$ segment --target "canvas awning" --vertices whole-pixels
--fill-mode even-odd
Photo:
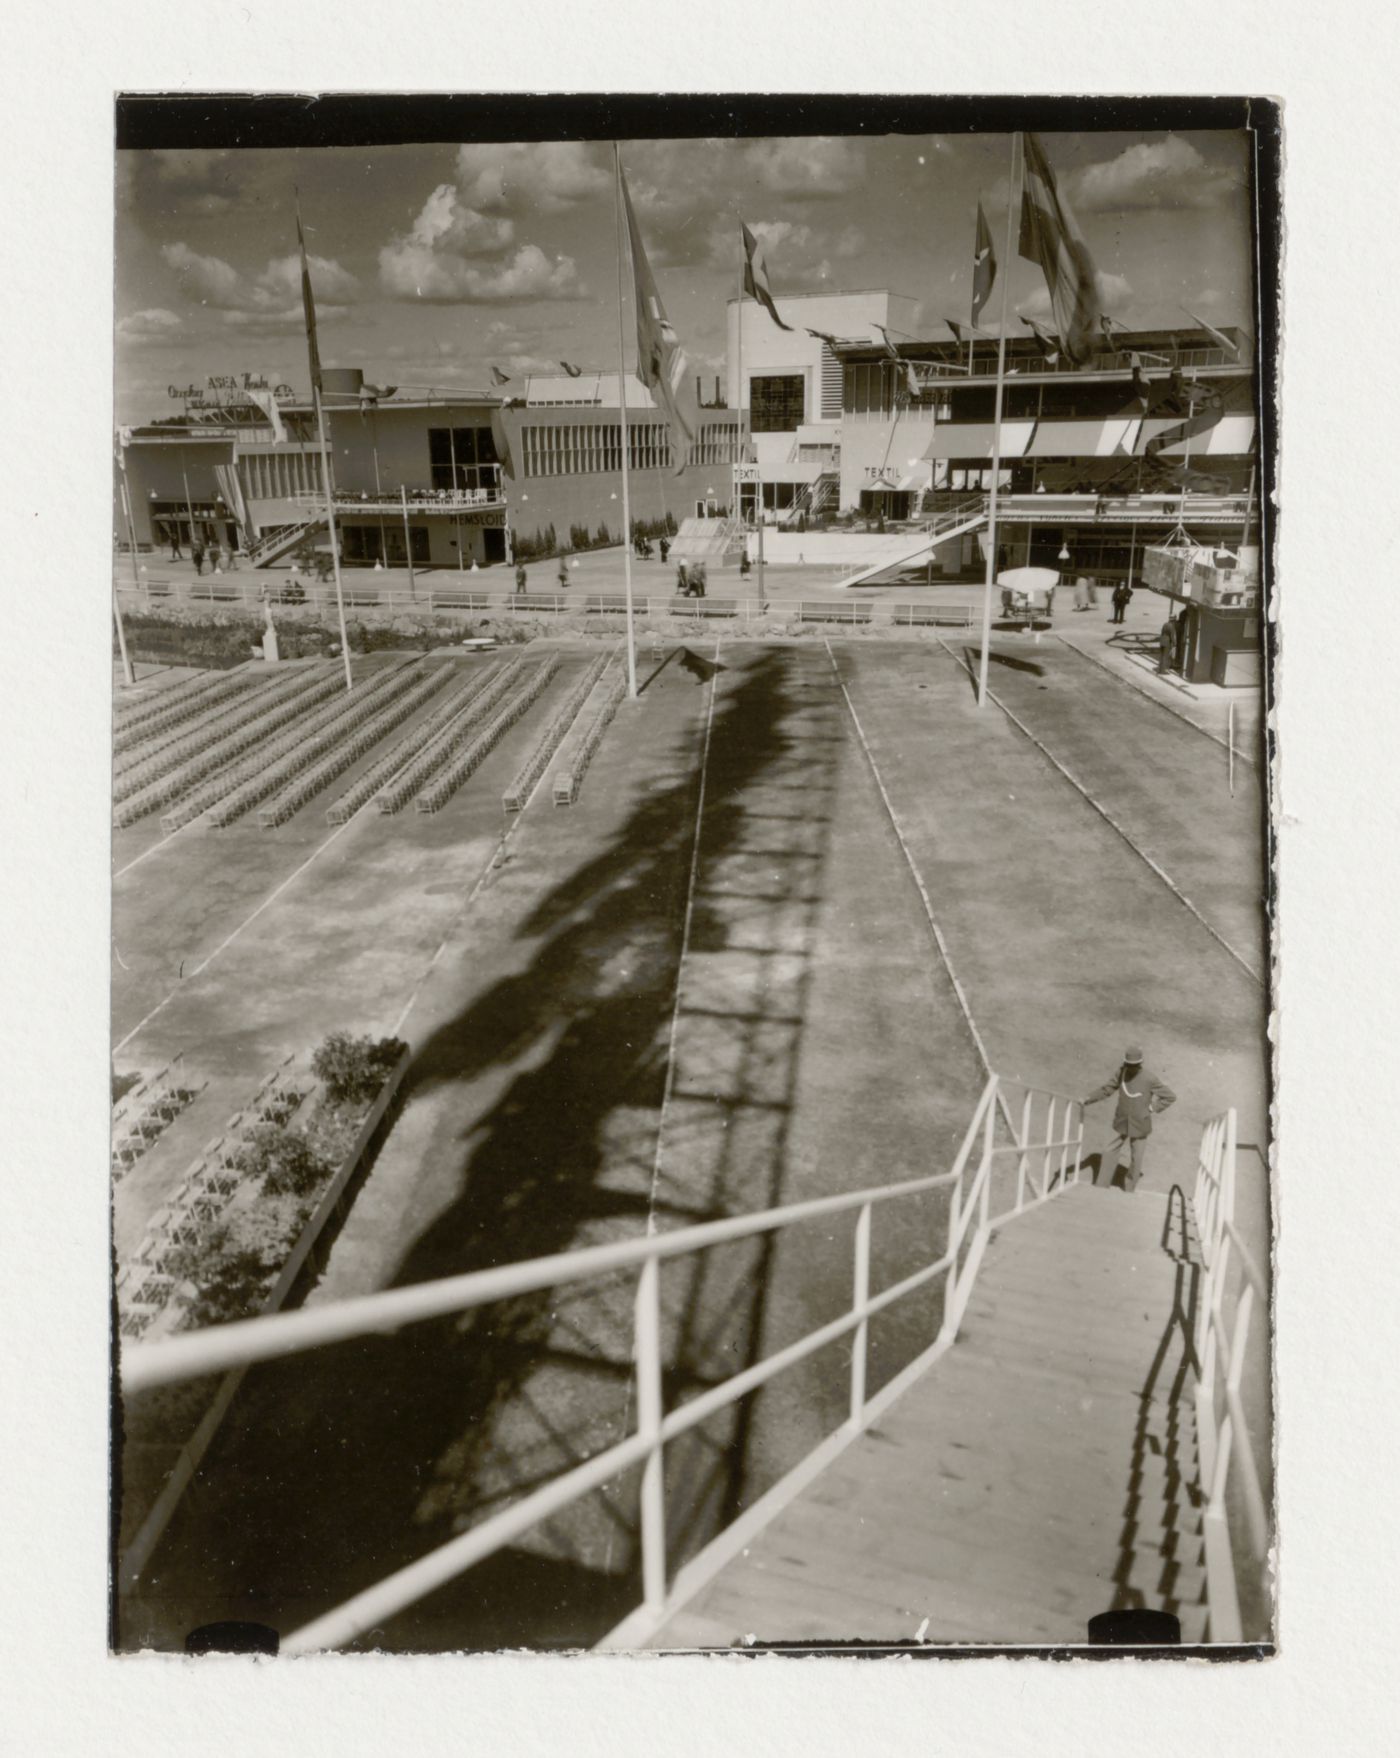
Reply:
[[[1073,421],[1041,421],[1026,454],[1033,457],[1082,458],[1132,454],[1141,424],[1140,417]]]
[[[1230,414],[1224,416],[1211,428],[1204,433],[1195,435],[1189,443],[1192,458],[1209,455],[1246,455],[1254,448],[1255,423],[1253,415]],[[1181,424],[1184,417],[1152,418],[1142,422],[1143,431],[1138,450],[1155,436]],[[1163,449],[1162,456],[1182,456],[1187,448],[1183,441]]]
[[[994,423],[943,423],[935,427],[925,459],[991,459],[993,455]],[[1036,430],[1036,421],[1007,421],[1002,424],[1001,455],[1003,459],[1018,458],[1024,455]]]

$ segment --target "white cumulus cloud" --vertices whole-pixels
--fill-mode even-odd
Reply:
[[[1119,211],[1131,209],[1183,209],[1212,207],[1226,199],[1239,180],[1226,168],[1211,165],[1194,145],[1177,135],[1167,135],[1162,141],[1137,143],[1110,160],[1084,167],[1067,179],[1067,195],[1074,208],[1088,212]]]
[[[170,309],[157,307],[136,311],[118,321],[116,328],[118,340],[128,342],[144,342],[168,338],[183,327],[183,319]]]
[[[466,204],[481,212],[555,211],[607,195],[611,181],[600,159],[600,149],[582,142],[550,142],[459,146],[457,157],[457,172]]]
[[[453,300],[457,297],[471,258],[492,257],[507,248],[515,238],[512,220],[489,217],[462,202],[455,186],[441,183],[428,198],[407,235],[393,239],[379,251],[379,271],[382,288],[393,297]]]
[[[300,322],[300,260],[296,254],[270,259],[264,270],[250,277],[223,259],[195,252],[182,241],[162,246],[161,256],[175,272],[184,295],[193,302],[227,313],[231,322],[238,313],[280,323]],[[309,262],[319,318],[337,315],[358,290],[356,277],[334,260],[312,255]]]

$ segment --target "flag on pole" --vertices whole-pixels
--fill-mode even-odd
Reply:
[[[504,476],[513,480],[515,475],[514,465],[507,432],[503,419],[503,408],[498,404],[490,410],[490,425],[497,461]]]
[[[996,336],[992,333],[945,317],[944,322],[951,331],[959,344],[966,340],[974,338],[989,340],[997,340]]]
[[[1064,354],[1073,366],[1082,366],[1089,358],[1099,317],[1096,269],[1074,216],[1058,194],[1054,176],[1035,133],[1024,133],[1025,173],[1020,216],[1019,255],[1038,264],[1044,274]]]
[[[287,433],[274,392],[270,389],[266,390],[249,388],[247,393],[250,399],[263,413],[271,424],[276,443],[284,443],[287,439]]]
[[[879,331],[884,343],[885,348],[889,357],[898,360],[899,356],[897,348],[891,340],[888,332],[884,326],[874,322],[873,327]]]
[[[562,360],[559,363],[567,375],[571,378],[579,378],[582,374],[582,368]]]
[[[781,329],[790,331],[793,327],[783,322],[776,309],[764,250],[760,241],[741,220],[741,228],[745,257],[743,292],[763,305],[776,325]]]
[[[990,295],[996,278],[997,266],[991,235],[980,200],[977,206],[971,321],[975,327]]]
[[[1031,329],[1042,345],[1047,363],[1053,365],[1057,363],[1062,352],[1059,338],[1050,330],[1033,319],[1023,316],[1020,320]]]
[[[296,212],[296,222],[301,268],[301,284],[308,351],[309,369],[313,391],[319,396],[322,389],[322,377],[317,340],[314,299],[298,201]]]
[[[922,395],[923,388],[912,363],[904,361],[906,387],[907,393],[911,399],[918,400]]]
[[[833,351],[848,345],[835,336],[815,329],[807,328],[806,333],[810,336],[822,342]]]
[[[684,469],[699,421],[696,393],[685,352],[667,318],[648,261],[626,181],[619,167],[619,172],[633,268],[638,350],[637,369],[639,377],[652,393],[669,426],[677,475]]]
[[[491,368],[492,380],[495,385],[504,385],[511,382],[509,375],[504,374],[496,365],[492,364]]]
[[[1238,361],[1240,352],[1238,346],[1230,341],[1223,333],[1201,319],[1195,314],[1183,307],[1187,314],[1197,326],[1208,334],[1215,344],[1227,352],[1233,360]]]

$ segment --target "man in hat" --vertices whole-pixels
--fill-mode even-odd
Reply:
[[[1152,1117],[1175,1102],[1176,1094],[1162,1081],[1143,1066],[1143,1050],[1134,1042],[1126,1048],[1122,1064],[1116,1075],[1086,1096],[1082,1103],[1087,1106],[1116,1094],[1116,1106],[1113,1121],[1114,1138],[1101,1158],[1100,1168],[1104,1175],[1103,1182],[1113,1184],[1117,1173],[1120,1150],[1125,1144],[1129,1147],[1130,1163],[1125,1189],[1132,1194],[1142,1176],[1146,1139],[1152,1131]]]

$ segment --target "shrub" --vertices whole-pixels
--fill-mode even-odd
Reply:
[[[372,1099],[378,1092],[389,1072],[406,1047],[400,1039],[390,1037],[375,1041],[368,1037],[354,1038],[343,1032],[329,1034],[312,1059],[312,1071],[324,1083],[331,1098],[337,1102],[362,1102]]]
[[[299,1132],[271,1124],[260,1124],[250,1131],[238,1162],[241,1170],[261,1180],[263,1191],[270,1196],[290,1195],[306,1196],[329,1174],[330,1168]]]
[[[195,1245],[182,1247],[167,1256],[166,1267],[176,1280],[191,1283],[198,1292],[185,1311],[185,1328],[199,1328],[254,1316],[260,1308],[275,1264],[257,1250],[231,1243],[227,1226],[215,1227]]]

